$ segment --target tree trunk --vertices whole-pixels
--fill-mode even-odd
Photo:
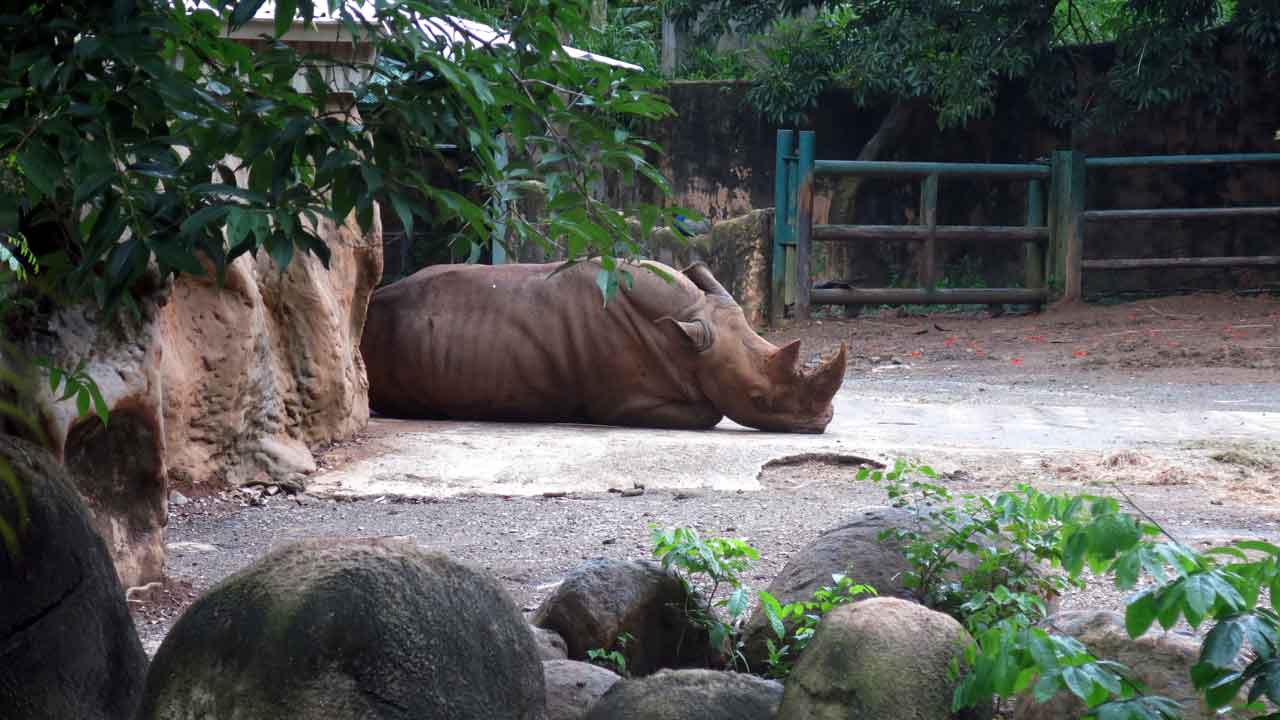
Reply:
[[[607,0],[591,0],[590,9],[590,21],[591,27],[597,30],[604,30],[607,25]]]
[[[927,100],[917,99],[898,100],[884,117],[873,136],[863,147],[856,158],[860,161],[870,161],[883,159],[895,150],[918,114],[928,109]],[[834,188],[830,212],[830,223],[855,224],[859,193],[864,183],[864,178],[845,176]],[[830,268],[844,268],[845,277],[850,283],[854,279],[859,252],[855,246],[845,243],[833,243],[827,249]],[[857,313],[856,307],[849,307],[851,313]]]

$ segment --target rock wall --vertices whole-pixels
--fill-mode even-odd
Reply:
[[[368,421],[367,382],[359,347],[368,299],[381,276],[380,228],[363,238],[353,224],[336,228],[330,223],[323,233],[333,253],[328,271],[314,255],[296,257],[283,274],[265,254],[237,259],[220,289],[211,278],[181,278],[173,288],[172,299],[160,314],[159,323],[165,349],[162,366],[165,394],[164,411],[168,477],[181,485],[208,483],[272,483],[299,489],[315,466],[308,448],[353,434]]]
[[[75,476],[126,588],[161,578],[164,555],[162,530],[167,518],[167,494],[172,485],[188,491],[255,483],[301,488],[315,464],[310,448],[354,434],[368,421],[367,382],[359,347],[368,300],[382,273],[381,225],[363,235],[352,220],[340,227],[328,221],[318,229],[332,251],[329,270],[315,256],[298,254],[283,274],[266,253],[240,257],[229,267],[221,287],[210,277],[185,277],[139,300],[139,318],[123,316],[105,323],[84,306],[60,312],[25,349],[29,357],[50,357],[56,366],[71,367],[85,359],[85,372],[96,381],[111,411],[106,428],[94,416],[78,420],[73,402],[57,402],[43,385],[39,399],[50,445]]]
[[[1075,136],[1044,121],[1027,97],[1025,87],[1015,82],[1002,89],[993,114],[960,130],[940,131],[928,112],[913,120],[900,147],[887,159],[966,162],[1026,162],[1048,157],[1053,150],[1073,147],[1089,155],[1121,155],[1280,152],[1280,75],[1270,76],[1238,47],[1221,48],[1218,58],[1233,82],[1230,102],[1218,109],[1197,101],[1141,114],[1120,130]],[[675,191],[671,203],[699,211],[714,222],[742,215],[754,208],[773,207],[775,126],[750,107],[741,82],[673,82],[665,92],[678,114],[649,132],[666,150],[659,160]],[[1087,204],[1090,209],[1229,206],[1280,203],[1280,166],[1251,166],[1090,171]],[[1272,219],[1090,224],[1086,235],[1085,258],[1277,254],[1280,226]],[[940,224],[1024,224],[1026,184],[1006,181],[944,180],[940,192]],[[1142,291],[1151,289],[1255,287],[1280,281],[1280,270],[1184,269],[1086,273],[1086,292]],[[849,93],[835,92],[824,95],[803,126],[816,132],[818,158],[852,160],[875,131],[888,108],[857,109]],[[860,243],[848,268],[841,253],[820,244],[814,250],[815,280],[847,279],[864,286],[914,283],[910,243]],[[915,223],[918,204],[918,182],[896,180],[867,181],[852,219],[831,210],[833,183],[820,177],[815,198],[814,222]],[[942,263],[952,280],[1001,285],[1021,279],[1021,247],[962,242],[946,244]],[[1106,48],[1091,49],[1098,64],[1106,61]]]

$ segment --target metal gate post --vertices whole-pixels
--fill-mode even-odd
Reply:
[[[811,282],[810,275],[814,170],[815,158],[815,132],[802,130],[799,134],[797,168],[796,219],[795,233],[796,247],[796,292],[795,313],[796,319],[809,320]]]
[[[775,156],[774,222],[770,284],[769,319],[771,324],[777,324],[783,318],[785,302],[786,270],[786,260],[787,246],[791,241],[790,211],[792,204],[792,188],[789,181],[787,156],[793,151],[793,131],[779,129],[777,133]]]

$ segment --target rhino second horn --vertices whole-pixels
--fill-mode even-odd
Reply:
[[[734,300],[731,295],[716,279],[705,262],[696,262],[683,271],[686,276],[699,288],[709,294]]]
[[[827,399],[832,398],[838,391],[843,381],[847,363],[847,345],[842,342],[838,353],[833,357],[823,362],[813,373],[811,377],[811,386],[813,391],[817,396]]]

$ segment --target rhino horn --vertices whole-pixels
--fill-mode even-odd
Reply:
[[[817,396],[827,399],[833,397],[839,389],[843,381],[847,363],[847,346],[843,341],[837,354],[824,362],[814,370],[810,377],[810,388]]]
[[[800,341],[796,340],[780,348],[770,355],[767,361],[767,372],[770,378],[777,382],[783,382],[794,381],[798,374],[797,365],[799,359]]]
[[[684,269],[683,273],[699,288],[711,295],[732,299],[731,295],[715,278],[706,264],[702,262],[697,262]]]

